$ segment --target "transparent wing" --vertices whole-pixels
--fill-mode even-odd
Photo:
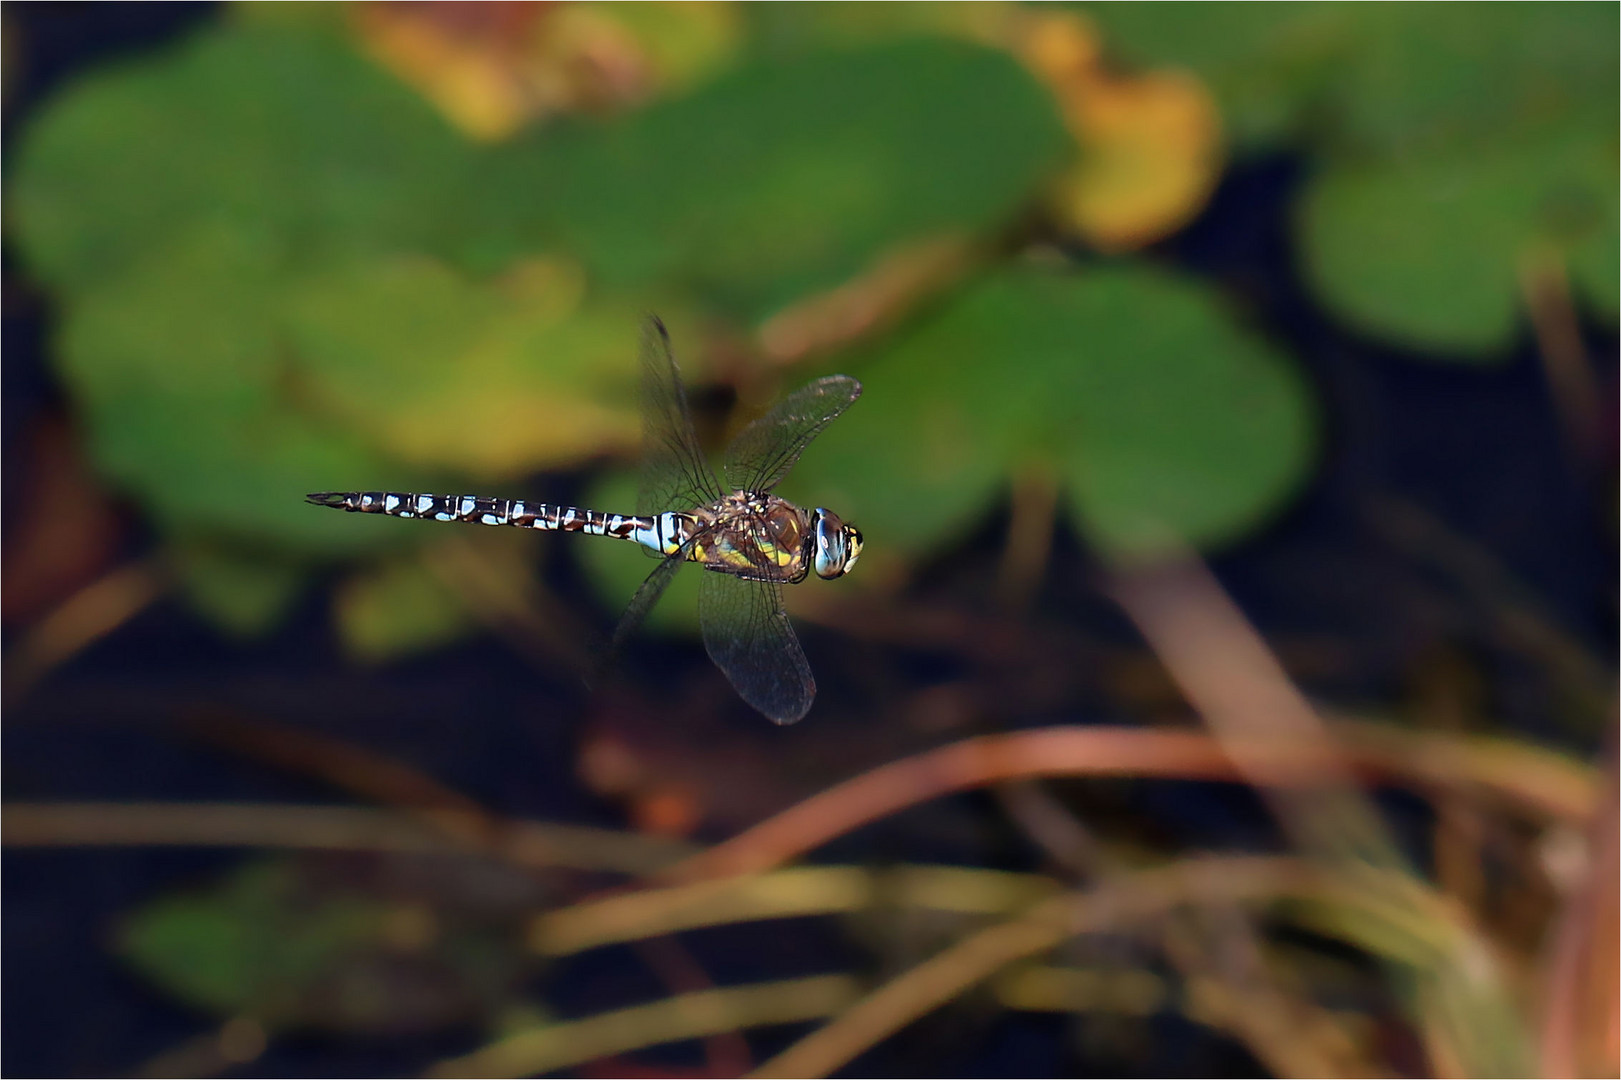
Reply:
[[[779,584],[772,582],[747,580],[719,572],[705,571],[700,583],[700,618],[706,650],[744,700],[779,725],[797,722],[808,712],[816,692],[814,678],[781,601]]]
[[[734,440],[728,449],[725,461],[725,479],[732,489],[761,492],[770,490],[786,476],[810,442],[861,395],[862,387],[856,379],[842,375],[832,375],[814,381],[789,395],[768,413],[749,424]]]
[[[686,561],[686,556],[684,551],[665,557],[644,581],[632,598],[615,629],[608,651],[610,656],[618,652],[621,645],[641,624]]]
[[[714,502],[722,494],[698,444],[667,330],[659,317],[650,314],[644,322],[640,351],[641,376],[640,399],[643,427],[643,455],[637,514],[650,515],[673,510],[687,510]]]

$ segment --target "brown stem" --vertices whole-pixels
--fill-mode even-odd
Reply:
[[[1236,901],[1276,896],[1314,873],[1296,860],[1268,858],[1221,858],[1184,861],[1083,893],[1062,895],[1035,906],[1023,917],[978,931],[884,984],[820,1028],[765,1063],[751,1075],[758,1077],[825,1077],[862,1052],[1017,960],[1042,953],[1072,935],[1141,922],[1191,899]]]
[[[1621,919],[1621,899],[1618,895],[1618,877],[1621,873],[1621,829],[1617,829],[1618,769],[1614,730],[1606,758],[1604,793],[1594,811],[1589,827],[1589,863],[1585,880],[1570,893],[1556,921],[1545,966],[1540,1053],[1542,1076],[1613,1076],[1621,1066],[1617,1024],[1621,1001],[1617,988],[1618,923]]]
[[[1551,252],[1533,251],[1520,260],[1520,284],[1552,397],[1567,441],[1578,462],[1592,461],[1599,449],[1600,399],[1596,380],[1582,339],[1579,321],[1562,258]]]
[[[244,847],[324,850],[399,851],[470,851],[461,839],[394,811],[355,807],[225,803],[7,803],[0,817],[0,838],[7,847],[152,846]],[[507,821],[491,854],[520,865],[646,875],[692,851],[691,846],[663,839],[605,829],[526,821]]]
[[[1130,776],[1204,780],[1241,780],[1246,776],[1213,737],[1201,731],[1095,727],[1055,727],[968,739],[890,763],[826,789],[659,875],[673,881],[761,871],[786,863],[842,835],[908,807],[948,794],[1010,780],[1058,776]],[[1419,789],[1432,785],[1478,789],[1508,801],[1533,816],[1584,820],[1596,798],[1592,776],[1581,766],[1549,754],[1504,745],[1496,741],[1414,733],[1379,726],[1345,724],[1334,727],[1345,759],[1359,771],[1394,778]],[[1326,760],[1316,743],[1276,740],[1255,748],[1253,756],[1295,785],[1308,786],[1342,772],[1343,760]]]
[[[1050,467],[1034,462],[1020,471],[1013,486],[1007,543],[999,573],[999,583],[1006,607],[1014,611],[1026,608],[1040,582],[1049,560],[1060,482]]]

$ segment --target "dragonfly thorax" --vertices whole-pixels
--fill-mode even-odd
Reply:
[[[692,514],[697,535],[688,558],[714,570],[745,578],[795,583],[807,577],[813,559],[812,516],[792,503],[769,493],[737,491]]]
[[[832,579],[852,569],[862,549],[861,533],[824,507],[808,512],[771,493],[737,491],[693,512],[688,519],[692,536],[688,558],[712,570],[750,579],[794,583],[802,581],[813,569],[819,577]]]

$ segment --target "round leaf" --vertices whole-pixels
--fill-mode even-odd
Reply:
[[[874,556],[889,546],[918,555],[985,513],[996,491],[1020,464],[1033,459],[1050,460],[1064,477],[1076,523],[1108,551],[1119,554],[1149,553],[1166,542],[1211,543],[1232,539],[1261,520],[1299,483],[1310,461],[1314,430],[1307,391],[1296,373],[1275,350],[1236,324],[1215,293],[1194,281],[1139,267],[1119,266],[1066,276],[1031,270],[1006,272],[981,282],[932,317],[862,358],[851,358],[867,393],[814,444],[783,489],[806,490],[862,527]]]
[[[65,309],[57,356],[88,423],[91,451],[100,470],[143,500],[163,528],[190,534],[232,535],[301,552],[356,550],[378,540],[381,532],[303,504],[303,493],[367,480],[380,486],[408,478],[400,467],[388,465],[342,429],[323,429],[293,407],[285,381],[286,357],[272,304],[282,283],[270,251],[249,233],[221,225],[174,235],[127,276],[89,289]]]
[[[1297,137],[1327,84],[1331,84],[1343,54],[1355,48],[1369,6],[1316,3],[1219,4],[1173,0],[1156,4],[1104,3],[1086,4],[1083,10],[1103,28],[1106,47],[1134,67],[1154,68],[1173,65],[1194,71],[1216,97],[1228,138],[1240,153],[1257,151]]]
[[[1316,179],[1303,200],[1301,223],[1308,271],[1332,308],[1369,333],[1397,338],[1412,347],[1466,357],[1503,355],[1514,337],[1520,306],[1520,278],[1526,258],[1551,249],[1572,262],[1579,286],[1600,311],[1613,312],[1618,284],[1615,270],[1617,178],[1613,149],[1572,132],[1535,141],[1467,152],[1415,155],[1328,170]]]
[[[576,463],[591,455],[633,443],[636,427],[633,399],[637,306],[628,302],[582,305],[579,274],[565,264],[535,264],[498,282],[476,282],[430,259],[393,257],[345,262],[302,277],[289,289],[288,334],[311,396],[324,412],[404,462],[458,469],[483,476],[514,476],[537,468]]]
[[[1336,140],[1360,151],[1395,154],[1469,143],[1489,146],[1520,141],[1554,128],[1584,127],[1613,141],[1618,119],[1616,87],[1621,71],[1616,40],[1621,36],[1621,10],[1612,4],[1562,3],[1504,3],[1473,6],[1442,4],[1360,5],[1360,44],[1346,54],[1338,108],[1343,125]]]
[[[459,188],[470,158],[457,137],[420,99],[332,36],[261,25],[211,28],[171,51],[105,69],[74,85],[44,109],[25,139],[9,212],[30,264],[53,284],[77,286],[117,276],[194,223],[223,221],[248,228],[290,253],[331,246],[434,247],[452,233],[445,210],[468,196]]]
[[[374,1034],[413,1033],[472,1020],[508,991],[523,963],[510,931],[469,910],[425,908],[420,895],[398,887],[402,875],[374,874],[375,882],[335,875],[333,864],[294,860],[250,862],[211,888],[155,899],[125,920],[119,940],[120,952],[142,975],[187,1004],[224,1017],[246,1016],[269,1027],[303,1027]]]
[[[606,280],[626,283],[664,275],[700,288],[740,314],[758,318],[800,296],[851,278],[881,252],[932,233],[982,230],[1010,218],[1065,151],[1065,136],[1049,96],[1012,58],[1001,52],[954,41],[922,39],[850,51],[820,51],[734,71],[684,99],[658,103],[616,125],[553,136],[546,187],[555,228]]]

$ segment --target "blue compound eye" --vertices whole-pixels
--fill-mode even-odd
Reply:
[[[862,537],[859,531],[843,522],[838,516],[822,508],[818,508],[815,515],[813,565],[816,575],[826,579],[835,578],[849,572],[855,564],[862,548]]]
[[[817,575],[825,579],[836,578],[846,572],[848,566],[847,529],[839,517],[819,507],[815,513],[813,567]]]

